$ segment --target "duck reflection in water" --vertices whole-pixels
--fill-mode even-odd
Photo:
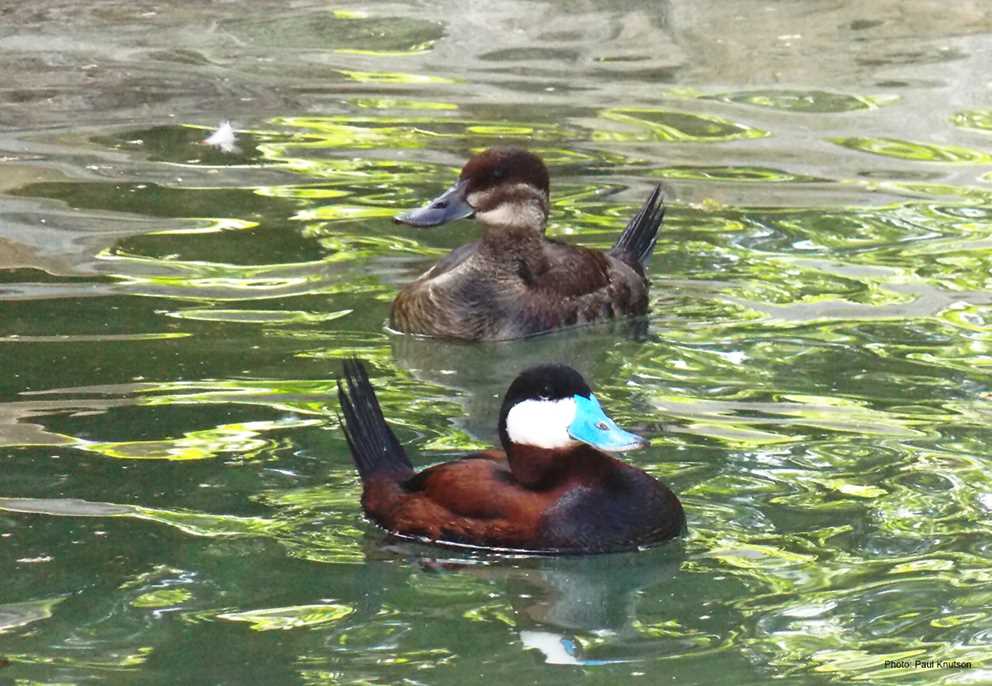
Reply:
[[[507,454],[484,454],[441,464],[416,474],[402,448],[386,424],[363,365],[354,360],[347,363],[339,392],[349,446],[363,481],[363,510],[393,536],[482,551],[522,549],[547,553],[614,552],[597,556],[551,557],[516,555],[417,557],[420,568],[434,572],[459,571],[506,586],[517,620],[522,645],[541,651],[549,663],[591,665],[640,659],[639,655],[586,658],[574,632],[590,632],[600,645],[616,635],[627,651],[640,635],[634,625],[639,590],[670,580],[680,567],[680,546],[640,548],[679,535],[685,526],[681,505],[668,488],[642,472],[588,446],[600,445],[618,450],[645,444],[643,440],[616,427],[601,411],[590,389],[574,370],[560,365],[540,365],[523,372],[509,387],[500,412],[499,432]],[[541,438],[534,433],[568,436],[558,448],[544,447],[539,452],[561,461],[557,480],[549,482],[540,473],[520,472],[518,451]],[[519,521],[519,508],[511,507],[520,499],[551,503],[534,525]],[[422,548],[412,543],[392,543],[382,550],[413,554]],[[559,508],[579,518],[579,524],[557,516]],[[582,487],[569,476],[573,467],[585,481]],[[587,403],[595,416],[587,421],[580,416]],[[395,584],[375,583],[374,595]],[[584,463],[599,466],[588,474],[582,471]],[[657,642],[651,639],[649,652],[656,657]],[[562,509],[555,504],[560,496],[569,504]],[[530,416],[532,408],[541,420],[535,423]],[[584,505],[573,512],[572,500]],[[568,495],[578,487],[577,500]],[[467,501],[458,494],[472,492]],[[557,416],[566,409],[568,418]]]
[[[398,367],[420,381],[456,391],[456,399],[462,406],[462,413],[451,420],[453,424],[478,440],[491,443],[497,439],[497,431],[492,418],[498,415],[503,395],[508,380],[524,369],[552,360],[562,362],[586,374],[587,378],[617,379],[627,363],[627,349],[635,351],[648,336],[648,320],[642,317],[555,332],[523,341],[513,341],[476,344],[411,336],[389,336],[392,358]]]
[[[513,626],[523,649],[539,651],[547,664],[591,666],[654,660],[666,653],[686,652],[696,647],[690,635],[679,636],[677,631],[663,637],[645,632],[642,625],[657,622],[640,618],[645,609],[640,606],[660,594],[656,587],[673,586],[685,557],[682,545],[665,545],[645,551],[596,556],[560,557],[485,556],[454,552],[442,555],[423,545],[385,539],[367,541],[365,569],[373,573],[356,575],[366,602],[362,615],[372,618],[386,602],[383,597],[389,588],[409,587],[419,574],[464,575],[486,582],[510,607]],[[383,578],[399,574],[406,578]]]
[[[526,151],[510,148],[488,150],[474,157],[465,167],[457,188],[429,206],[400,216],[399,221],[417,226],[431,226],[472,215],[484,226],[484,239],[459,248],[416,281],[403,285],[392,308],[390,345],[397,365],[421,380],[461,391],[466,416],[455,421],[470,435],[490,442],[494,437],[492,420],[507,379],[526,367],[551,360],[562,362],[599,378],[614,378],[625,356],[616,354],[618,344],[647,338],[648,282],[646,271],[664,214],[660,188],[655,188],[609,254],[563,243],[544,237],[547,215],[548,173],[541,159]],[[535,215],[527,231],[511,231],[496,219]],[[536,261],[531,271],[541,275],[541,284],[520,282],[518,265]],[[540,210],[528,213],[517,206],[531,198]],[[664,317],[663,293],[650,304]],[[482,208],[468,205],[468,198],[488,198]],[[504,237],[523,234],[528,240],[505,241]],[[491,253],[502,255],[497,261],[485,257]],[[480,345],[466,345],[464,341],[486,341]],[[467,295],[472,306],[458,303]],[[493,295],[479,296],[480,289]],[[514,267],[504,275],[506,264]],[[577,313],[590,308],[588,316]]]

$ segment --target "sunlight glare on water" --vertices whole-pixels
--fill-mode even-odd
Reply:
[[[643,683],[768,683],[978,684],[992,682],[992,480],[989,476],[992,350],[992,12],[982,2],[649,2],[641,0],[481,3],[68,3],[46,0],[2,8],[0,111],[0,431],[0,537],[8,579],[0,596],[0,675],[26,684],[132,679],[160,683],[464,684],[487,678],[546,684],[641,679]],[[651,437],[651,447],[624,457],[672,486],[685,503],[690,533],[680,542],[633,554],[553,559],[462,554],[388,541],[361,517],[358,482],[336,419],[335,379],[344,358],[367,359],[386,415],[419,466],[493,443],[500,395],[518,370],[537,361],[564,360],[582,371],[619,424]],[[650,268],[653,307],[646,336],[600,326],[504,344],[466,345],[396,336],[384,327],[394,293],[444,254],[478,235],[471,221],[426,231],[393,225],[391,218],[447,189],[470,153],[502,143],[524,145],[544,157],[552,175],[551,235],[606,249],[655,183],[662,183],[669,211]],[[201,142],[229,119],[237,140],[222,149]]]

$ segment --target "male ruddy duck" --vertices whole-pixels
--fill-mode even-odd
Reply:
[[[396,222],[427,228],[473,215],[484,226],[481,240],[457,248],[398,294],[391,309],[390,325],[395,331],[466,340],[499,340],[519,338],[563,327],[646,313],[648,305],[648,284],[643,266],[651,254],[664,213],[658,186],[608,253],[572,245],[544,237],[549,208],[549,174],[541,158],[520,148],[494,148],[475,155],[466,163],[455,186],[424,207],[395,217]]]
[[[645,446],[647,441],[618,427],[605,413],[579,373],[565,365],[545,364],[526,369],[514,380],[504,396],[498,427],[503,450],[490,449],[455,461],[432,466],[417,473],[387,424],[362,362],[351,360],[344,364],[344,385],[338,381],[338,396],[344,416],[342,427],[363,484],[362,506],[369,518],[394,535],[442,545],[549,554],[597,553],[628,550],[670,539],[684,531],[685,519],[681,503],[668,487],[644,472],[603,452],[617,452]]]

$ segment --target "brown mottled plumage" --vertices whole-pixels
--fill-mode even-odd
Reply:
[[[490,149],[472,158],[464,167],[457,185],[425,208],[397,217],[397,221],[419,226],[431,226],[474,214],[483,227],[481,240],[458,248],[397,294],[390,315],[390,327],[403,332],[470,340],[499,340],[523,337],[559,328],[646,313],[648,304],[648,286],[643,264],[650,255],[664,212],[658,187],[608,254],[544,237],[548,211],[548,173],[540,159],[523,149]]]

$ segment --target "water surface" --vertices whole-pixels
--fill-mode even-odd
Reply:
[[[992,111],[987,66],[992,55],[992,16],[984,3],[704,2],[317,3],[35,2],[0,9],[0,312],[0,537],[7,580],[0,593],[0,676],[18,682],[470,684],[483,678],[522,683],[715,683],[732,674],[738,683],[984,683],[992,680],[992,480],[989,476],[992,345]],[[691,532],[680,542],[639,554],[557,559],[471,556],[388,542],[360,516],[357,481],[335,416],[334,381],[344,357],[368,359],[386,414],[420,466],[493,442],[499,395],[520,367],[555,358],[581,369],[619,424],[652,437],[652,446],[628,459],[672,485],[685,504]],[[389,218],[446,188],[473,150],[509,143],[529,146],[549,162],[554,189],[550,234],[605,249],[656,182],[663,185],[670,210],[650,268],[654,295],[646,335],[597,326],[521,342],[473,346],[412,339],[385,331],[388,307],[398,287],[478,232],[470,221],[424,232],[393,225]],[[239,149],[226,152],[199,143],[224,119],[234,120]]]

